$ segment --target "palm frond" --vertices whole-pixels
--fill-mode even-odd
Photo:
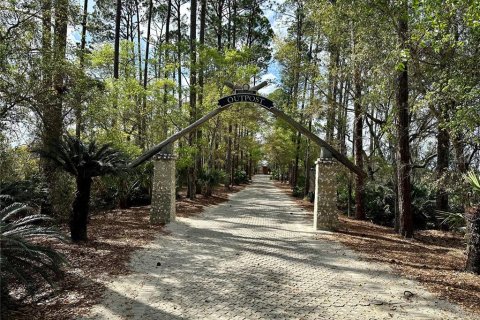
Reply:
[[[480,178],[476,175],[474,171],[470,171],[466,174],[465,178],[471,185],[474,190],[478,192],[480,192]]]
[[[30,208],[21,203],[14,203],[0,210],[0,221],[4,222],[13,217],[16,215],[27,212]]]
[[[38,288],[40,278],[52,285],[54,279],[58,276],[61,271],[61,267],[67,262],[64,256],[51,248],[36,243],[35,240],[47,240],[51,239],[64,240],[63,236],[53,227],[43,225],[51,220],[48,216],[32,213],[30,208],[21,203],[15,203],[0,210],[0,274],[2,283],[8,285],[9,281],[15,279],[21,283],[31,292]]]
[[[466,225],[466,220],[464,214],[459,212],[450,212],[438,210],[434,210],[440,220],[441,220],[440,224],[449,226],[452,229],[458,229]]]
[[[123,154],[113,148],[108,144],[98,146],[96,142],[92,141],[87,144],[73,136],[65,135],[60,144],[50,146],[45,149],[38,150],[39,155],[45,158],[52,160],[55,164],[71,174],[77,176],[81,173],[86,174],[92,177],[113,173],[124,168],[127,162]]]

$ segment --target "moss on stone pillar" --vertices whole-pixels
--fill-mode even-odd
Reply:
[[[318,159],[316,162],[315,196],[314,205],[314,230],[336,230],[338,223],[337,194],[336,195],[337,187],[336,175],[338,170],[338,166],[335,159]]]
[[[166,224],[175,220],[175,187],[175,157],[169,153],[159,153],[154,159],[154,172],[152,182],[152,199],[150,220],[152,224]]]

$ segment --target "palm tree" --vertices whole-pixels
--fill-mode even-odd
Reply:
[[[477,198],[474,198],[470,205],[466,207],[465,215],[467,222],[468,237],[467,254],[466,270],[480,275],[480,203]],[[480,195],[480,177],[476,175],[473,171],[467,173],[466,179],[470,184],[474,192],[478,195]]]
[[[56,229],[48,226],[44,226],[43,223],[53,220],[47,216],[33,213],[31,209],[24,204],[18,202],[7,205],[13,201],[10,196],[0,195],[0,279],[2,302],[8,301],[8,284],[14,279],[25,286],[31,294],[38,288],[39,278],[44,280],[51,284],[53,279],[60,274],[61,267],[66,261],[63,255],[52,249],[39,244],[32,240],[43,239],[63,239]]]
[[[83,241],[87,240],[87,226],[91,186],[93,177],[100,176],[117,172],[125,168],[126,160],[120,152],[114,149],[108,144],[100,146],[94,141],[87,144],[83,142],[78,138],[66,135],[58,145],[52,146],[46,150],[39,150],[40,155],[53,161],[58,166],[75,177],[77,189],[75,199],[73,202],[70,220],[70,225],[71,239],[74,241]]]

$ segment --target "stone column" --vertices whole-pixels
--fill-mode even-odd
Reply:
[[[315,197],[314,202],[314,230],[335,230],[338,225],[338,210],[336,204],[337,196],[336,191],[337,187],[336,178],[336,174],[338,170],[338,166],[336,162],[333,158],[321,158],[316,161]]]
[[[169,152],[159,152],[154,158],[154,170],[152,184],[152,199],[150,221],[154,224],[166,224],[175,220],[175,196],[176,192],[175,165],[175,156]]]

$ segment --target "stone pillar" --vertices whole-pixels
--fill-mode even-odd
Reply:
[[[175,220],[175,199],[176,192],[175,165],[175,156],[169,152],[159,152],[154,158],[154,170],[152,184],[152,199],[150,221],[154,224],[166,224]]]
[[[338,170],[338,166],[336,162],[333,158],[321,158],[316,161],[315,197],[314,202],[314,230],[335,230],[338,225],[338,210],[336,204],[337,196],[336,192],[337,188],[336,178],[336,174]]]

